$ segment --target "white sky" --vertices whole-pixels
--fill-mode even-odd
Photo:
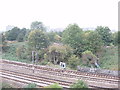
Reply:
[[[93,27],[96,28],[96,27],[101,25],[104,26],[108,26],[110,29],[118,31],[118,1],[120,0],[0,0],[0,30],[5,30],[8,25],[18,26],[20,28],[27,27],[25,28],[30,28],[30,26],[31,22],[36,21],[42,21],[45,26],[49,26],[51,28],[64,28],[69,24],[73,23],[77,23],[81,28]]]

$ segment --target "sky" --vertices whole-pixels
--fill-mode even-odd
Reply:
[[[29,28],[30,28],[30,24],[34,21],[38,21],[43,22],[44,25],[50,28],[65,28],[70,24],[77,23],[80,27],[81,28],[86,28],[90,27],[95,28],[98,26],[107,26],[112,30],[117,31],[118,29],[118,1],[120,0],[0,0],[0,30],[4,31],[5,29],[6,31],[6,26],[10,25],[19,27],[20,28],[24,28],[22,27]]]

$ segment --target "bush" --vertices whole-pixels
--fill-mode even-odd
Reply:
[[[42,65],[47,65],[48,63],[48,61],[47,60],[43,60],[39,63]]]
[[[56,66],[59,62],[64,61],[62,62],[67,62],[68,58],[70,57],[72,52],[72,48],[69,46],[58,43],[53,43],[55,44],[50,45],[48,48],[47,54],[43,57],[46,57],[44,58],[55,64]]]
[[[36,88],[36,84],[35,83],[31,83],[26,86],[24,87],[27,88]]]
[[[18,43],[19,42],[23,42],[24,41],[24,37],[22,33],[20,33],[17,38]]]
[[[70,68],[75,69],[77,68],[77,64],[78,65],[80,60],[79,59],[79,58],[74,55],[72,55],[68,60],[68,64]]]
[[[84,64],[88,66],[99,67],[99,66],[100,65],[96,66],[95,61],[98,65],[98,62],[99,58],[98,58],[90,51],[86,50],[86,51],[82,53],[82,60]]]
[[[2,83],[2,88],[15,88],[9,84],[5,83]]]
[[[119,60],[118,62],[119,59],[118,54],[119,56],[118,49],[120,48],[116,47],[111,47],[109,48],[104,48],[105,52],[104,50],[102,57],[100,57],[100,64],[101,68],[105,69],[114,70],[118,70],[119,64],[118,65]]]
[[[26,59],[27,57],[26,53],[26,49],[24,45],[19,47],[16,49],[16,54],[18,58],[22,59]]]
[[[44,57],[45,52],[46,54],[45,49],[40,50],[38,52],[38,56],[41,61],[42,59],[43,61]]]
[[[87,83],[86,85],[83,81],[79,80],[78,81],[69,87],[74,88],[88,88]]]
[[[62,90],[63,86],[62,88],[59,84],[55,83],[54,84],[44,87],[45,88],[50,88],[48,89],[52,88],[50,89],[53,90],[54,87],[54,90]]]
[[[3,52],[7,52],[9,48],[9,46],[7,45],[0,45],[0,49],[1,47],[0,51]]]

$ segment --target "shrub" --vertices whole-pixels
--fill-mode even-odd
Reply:
[[[24,37],[22,33],[20,33],[17,38],[18,43],[19,42],[23,42],[24,41]]]
[[[79,58],[74,55],[72,55],[68,60],[68,64],[70,68],[75,69],[77,68],[77,64],[78,65],[80,60],[79,59]]]
[[[89,66],[100,67],[95,65],[97,64],[94,63],[98,63],[99,58],[98,58],[90,51],[86,50],[86,51],[82,53],[82,60],[85,65]]]
[[[88,88],[87,84],[80,80],[79,79],[78,81],[69,87],[73,88]]]
[[[26,55],[27,57],[26,53],[26,49],[24,45],[19,47],[16,49],[16,54],[18,58],[22,59],[26,59],[27,58]]]
[[[62,88],[59,84],[55,83],[54,84],[44,87],[45,88],[50,88],[48,89],[53,90],[54,87],[54,90],[62,90],[63,86]]]
[[[36,88],[36,84],[35,83],[31,83],[26,86],[24,87],[27,88]]]
[[[43,60],[39,63],[42,65],[47,65],[48,63],[48,61],[47,60]]]
[[[11,85],[6,83],[2,83],[2,88],[13,88],[13,86],[11,86]]]
[[[70,56],[72,52],[72,48],[69,46],[58,43],[55,43],[53,44],[48,47],[48,51],[45,57],[45,58],[51,62],[54,62],[52,63],[57,64],[62,61],[64,62],[68,62],[67,61]]]
[[[10,47],[7,45],[0,45],[0,49],[1,47],[0,51],[3,52],[7,52]]]

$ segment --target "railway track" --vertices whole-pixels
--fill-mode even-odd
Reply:
[[[3,69],[1,70],[0,71],[2,74],[3,75],[11,75],[15,77],[22,77],[24,79],[28,78],[27,79],[27,80],[31,80],[29,79],[34,80],[31,82],[35,82],[36,81],[38,83],[42,83],[48,85],[55,83],[57,83],[61,85],[63,87],[68,88],[71,83],[72,85],[72,82],[67,81],[63,81],[55,79],[53,79],[41,76],[37,76],[23,73],[12,71]]]
[[[35,84],[39,87],[41,87],[49,85],[44,82],[43,84],[43,82],[39,83],[37,81],[29,79],[24,77],[13,75],[14,74],[4,73],[2,71],[2,75],[1,73],[0,75],[4,81],[4,79],[6,79],[11,80],[22,83],[27,84],[34,83],[32,82],[37,83]]]
[[[0,70],[0,75],[2,78],[6,78],[7,79],[12,80],[23,83],[27,84],[35,82],[33,83],[36,83],[37,86],[41,88],[44,86],[46,86],[52,84],[56,82],[57,81],[49,78],[39,77],[37,77],[32,75],[31,77],[29,74],[26,74],[25,76],[25,74],[12,71],[6,70]],[[61,81],[59,82],[63,82],[58,84],[63,84],[61,86],[65,88],[69,88],[70,84],[72,84],[72,82],[67,82]],[[99,88],[100,90],[100,88],[104,89],[104,88],[97,86],[89,85],[89,88]]]
[[[87,81],[99,82],[103,82],[110,85],[115,85],[112,87],[117,87],[117,85],[119,81],[119,77],[114,76],[110,76],[106,75],[106,76],[94,74],[89,73],[79,72],[71,70],[66,70],[64,71],[60,69],[58,69],[42,66],[34,65],[35,69],[36,70],[37,70],[42,73],[56,76],[65,77],[72,79],[73,78],[74,80],[81,79]],[[0,63],[4,63],[14,65],[21,66],[29,69],[33,67],[33,65],[31,64],[22,63],[13,61],[3,60],[4,61],[0,61]],[[48,83],[49,82],[54,82],[52,83],[56,82],[60,83],[59,84],[64,86],[68,86],[74,82],[72,80],[70,83],[70,80],[68,81],[57,80],[57,77],[55,81],[55,78],[54,81],[49,78],[47,80],[49,79]],[[31,76],[31,77],[28,75],[25,76],[29,76],[27,77],[32,78],[36,79],[41,77],[34,78],[36,76]],[[43,78],[39,80],[45,80],[46,80],[44,76],[44,79]],[[92,87],[98,87],[96,86],[88,85]],[[11,72],[15,74],[17,72]],[[25,75],[25,73],[23,74]]]
[[[82,75],[89,76],[98,77],[112,79],[119,79],[119,77],[117,76],[106,75],[100,74],[96,74],[83,72],[72,70],[64,70],[67,74],[71,73],[69,74]],[[34,65],[34,66],[36,69],[40,69],[49,71],[58,72],[60,73],[64,71],[61,69],[54,68],[43,66],[38,65]],[[3,60],[2,63],[6,63],[18,65],[23,66],[30,68],[33,67],[33,64],[28,64],[14,61]]]

